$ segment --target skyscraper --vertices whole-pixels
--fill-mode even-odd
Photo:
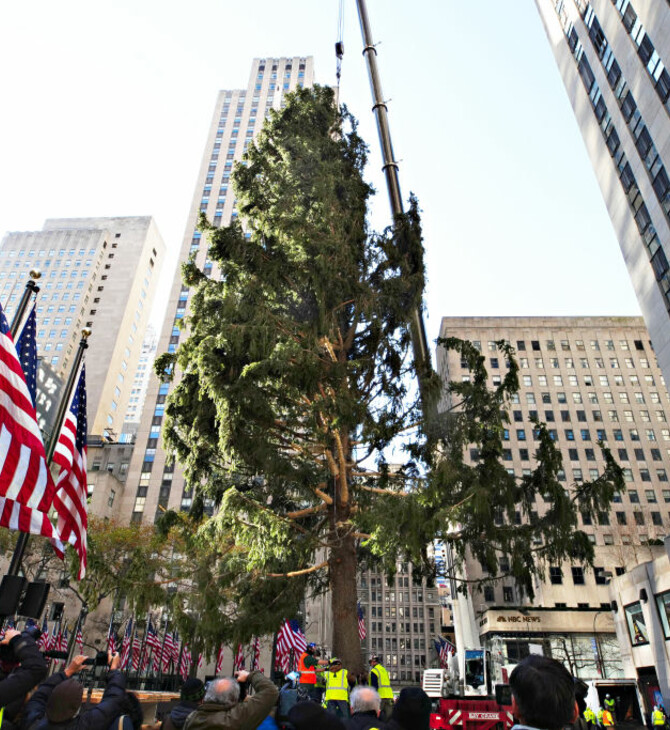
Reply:
[[[627,491],[616,496],[609,512],[579,515],[579,528],[586,533],[596,552],[592,570],[576,561],[543,566],[543,580],[534,583],[535,598],[531,603],[506,576],[510,566],[504,555],[499,557],[499,581],[479,589],[469,589],[469,607],[455,606],[456,633],[467,647],[469,629],[507,665],[527,655],[530,644],[540,644],[546,653],[573,665],[581,678],[620,677],[623,672],[610,609],[609,581],[664,551],[661,540],[670,533],[670,423],[670,400],[641,317],[444,317],[439,335],[471,340],[485,357],[490,386],[499,385],[507,369],[495,343],[503,338],[517,349],[520,387],[509,408],[510,422],[503,431],[503,459],[508,471],[521,479],[535,466],[535,434],[531,418],[544,422],[562,455],[563,467],[558,477],[568,491],[584,480],[596,479],[604,462],[597,442],[603,441],[623,468]],[[438,370],[444,380],[463,382],[472,376],[457,352],[438,349]],[[468,579],[485,577],[477,561],[465,560],[464,571]],[[540,516],[548,509],[542,499],[537,500],[535,510]],[[479,456],[473,451],[467,457],[473,464]],[[521,511],[514,518],[521,525]]]
[[[210,127],[179,257],[181,263],[192,257],[207,275],[212,273],[213,264],[208,258],[207,243],[196,228],[201,211],[216,226],[228,225],[237,215],[230,179],[234,161],[240,160],[249,143],[261,129],[265,118],[272,108],[281,108],[286,93],[302,86],[311,86],[313,82],[313,59],[309,57],[257,59],[253,61],[247,90],[219,91]],[[121,517],[137,522],[153,522],[164,508],[189,509],[192,496],[184,490],[184,482],[179,467],[167,460],[161,444],[161,430],[169,385],[161,382],[152,373],[121,507]],[[189,288],[182,284],[179,266],[173,283],[158,347],[158,353],[176,351],[180,338],[187,335],[180,329],[180,321],[188,314]]]
[[[595,172],[662,370],[667,380],[670,376],[670,174],[670,73],[664,64],[670,62],[669,3],[642,0],[535,0]]]
[[[165,246],[152,217],[114,217],[110,218],[47,219],[42,231],[9,232],[0,244],[0,297],[10,317],[14,311],[32,268],[39,269],[42,274],[37,302],[37,330],[38,354],[65,380],[84,326],[93,330],[86,357],[87,376],[89,432],[92,437],[115,439],[121,432],[142,344],[159,278]]]

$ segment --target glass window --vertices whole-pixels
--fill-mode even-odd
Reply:
[[[656,603],[664,633],[665,639],[670,639],[670,591],[668,591],[655,596]]]
[[[637,602],[624,607],[631,642],[633,646],[643,645],[649,642],[646,624],[640,602]]]

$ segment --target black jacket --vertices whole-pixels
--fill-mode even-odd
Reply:
[[[47,675],[47,665],[33,638],[25,633],[15,637],[9,642],[9,646],[20,664],[14,670],[0,680],[0,707],[4,707],[3,726],[7,723],[8,727],[20,711],[27,693],[41,681]]]
[[[187,701],[182,701],[174,707],[173,707],[169,715],[164,720],[161,727],[161,730],[181,730],[188,716],[193,712],[198,709],[200,703]]]
[[[125,677],[120,671],[113,671],[108,674],[106,688],[100,703],[69,721],[61,723],[51,723],[46,716],[46,705],[55,687],[67,678],[64,672],[58,672],[41,684],[29,701],[23,715],[23,730],[102,730],[109,727],[115,718],[119,717],[124,711]]]
[[[386,725],[383,721],[379,719],[374,711],[367,712],[359,712],[352,715],[347,724],[347,730],[386,730]]]

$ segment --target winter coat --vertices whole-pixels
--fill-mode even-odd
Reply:
[[[165,718],[161,727],[161,730],[181,730],[183,727],[188,716],[196,710],[201,704],[197,702],[190,702],[182,701],[172,709],[170,713]]]
[[[252,671],[248,677],[248,683],[254,690],[254,695],[228,709],[222,709],[220,704],[212,702],[202,704],[189,716],[184,725],[184,730],[255,730],[261,722],[265,719],[276,702],[278,697],[278,691],[274,684],[258,671]]]
[[[377,714],[373,711],[366,712],[362,712],[354,713],[349,720],[346,726],[348,730],[386,730],[387,727],[383,721],[377,717]]]
[[[3,716],[3,727],[12,728],[11,724],[21,709],[26,695],[34,687],[47,675],[47,665],[33,638],[27,634],[21,634],[11,639],[8,645],[19,663],[11,672],[0,680],[0,706],[5,708]]]
[[[51,694],[56,686],[67,679],[65,672],[58,672],[47,679],[35,692],[27,704],[23,716],[23,730],[101,730],[109,727],[115,719],[122,715],[124,711],[125,677],[119,670],[109,672],[107,679],[107,686],[100,702],[90,709],[81,713],[69,721],[58,723],[51,723],[46,716],[46,706]]]

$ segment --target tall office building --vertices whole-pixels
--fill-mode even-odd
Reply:
[[[213,265],[208,258],[207,242],[197,229],[199,215],[202,211],[215,226],[227,225],[237,214],[230,178],[234,161],[240,160],[249,143],[261,129],[265,118],[272,108],[281,108],[285,94],[302,86],[311,86],[313,82],[313,59],[309,57],[257,59],[253,61],[249,83],[245,90],[219,91],[198,177],[179,258],[182,263],[192,256],[208,275],[212,273]],[[184,491],[184,482],[179,466],[168,461],[161,445],[161,429],[169,385],[162,383],[152,373],[121,507],[121,515],[135,522],[153,522],[164,508],[189,509],[192,495]],[[179,266],[173,284],[158,345],[158,353],[175,351],[181,338],[188,334],[179,328],[181,320],[188,314],[189,288],[182,283]]]
[[[543,22],[610,216],[646,323],[666,380],[670,377],[670,173],[670,71],[665,67],[670,61],[670,4],[648,0],[535,0]]]
[[[469,602],[454,606],[456,629],[460,641],[482,640],[503,664],[513,663],[528,653],[531,644],[541,645],[545,652],[569,663],[582,678],[621,677],[623,671],[610,608],[610,579],[663,552],[662,539],[670,533],[670,400],[642,318],[629,317],[476,317],[442,319],[440,335],[472,340],[485,357],[491,387],[501,382],[506,365],[494,342],[504,338],[518,350],[520,389],[509,408],[510,424],[505,428],[503,457],[509,472],[521,477],[534,467],[533,416],[546,423],[563,457],[563,468],[559,476],[567,491],[581,481],[595,478],[604,464],[597,442],[603,440],[624,469],[627,491],[616,498],[609,513],[581,516],[579,525],[596,549],[593,571],[578,563],[551,564],[544,569],[544,580],[535,582],[532,604],[507,577],[480,590],[469,590]],[[471,376],[459,354],[438,349],[438,366],[442,379],[459,382]],[[466,560],[463,570],[469,579],[482,577],[481,567],[473,560]],[[501,575],[509,568],[502,556],[499,565]],[[546,507],[540,498],[536,507],[540,515]],[[478,455],[469,453],[471,463]]]
[[[31,268],[39,269],[42,274],[37,302],[37,331],[38,353],[55,371],[57,376],[66,379],[84,327],[92,329],[86,356],[89,435],[114,441],[121,432],[145,332],[158,282],[165,247],[152,217],[113,217],[109,218],[48,219],[41,231],[7,233],[0,246],[0,297],[10,319],[22,294]]]

